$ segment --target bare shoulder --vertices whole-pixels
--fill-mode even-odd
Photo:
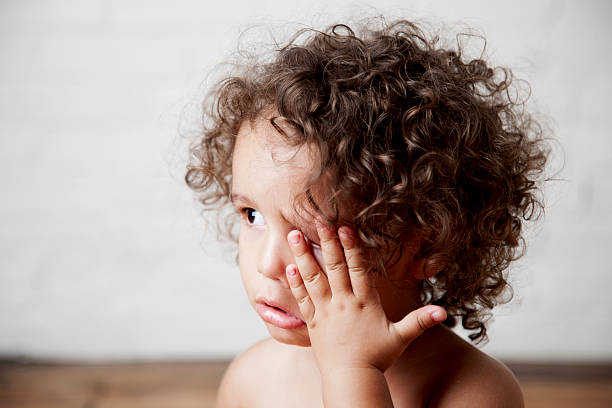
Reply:
[[[275,341],[269,338],[256,343],[240,354],[232,361],[225,372],[217,393],[217,401],[216,406],[219,408],[233,408],[246,407],[248,401],[252,401],[253,396],[261,389],[262,382],[270,376],[262,375],[262,370],[268,370],[273,369],[275,358],[272,357],[278,354],[279,349],[283,350]]]
[[[477,407],[519,408],[524,407],[523,395],[520,386],[511,371],[501,363],[483,354],[484,357],[475,360],[469,365],[455,372],[446,382],[444,389],[438,393],[439,399],[432,406],[441,408],[448,407]]]
[[[461,340],[454,351],[456,362],[451,370],[447,371],[444,379],[435,393],[435,397],[430,406],[442,408],[449,407],[469,407],[476,408],[480,407],[517,408],[524,407],[523,395],[520,386],[513,374],[504,364],[482,352],[473,346]]]

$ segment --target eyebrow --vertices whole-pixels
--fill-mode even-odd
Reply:
[[[236,193],[232,193],[230,196],[231,201],[235,206],[236,202],[240,202],[244,203],[248,205],[255,206],[254,202],[248,198],[248,197],[241,194]]]

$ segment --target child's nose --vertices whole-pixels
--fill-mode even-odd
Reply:
[[[293,262],[293,257],[284,235],[275,235],[277,234],[267,237],[260,252],[257,266],[259,273],[269,278],[282,280],[285,284],[287,282],[285,271],[286,266]]]

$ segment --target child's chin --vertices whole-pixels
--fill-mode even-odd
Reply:
[[[305,347],[310,347],[311,345],[307,330],[306,328],[300,329],[282,329],[270,324],[266,323],[269,332],[272,338],[279,342],[284,344]]]

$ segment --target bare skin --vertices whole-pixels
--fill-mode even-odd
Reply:
[[[523,407],[523,402],[521,390],[512,374],[505,366],[469,345],[446,328],[438,327],[429,330],[409,346],[406,351],[384,375],[395,407]],[[323,407],[321,377],[310,349],[283,344],[269,338],[252,346],[237,357],[228,370],[219,389],[217,407]],[[433,338],[436,343],[445,343],[443,352],[432,352],[428,342]]]
[[[306,224],[292,213],[293,198],[308,178],[313,156],[307,149],[297,150],[280,145],[272,127],[264,120],[258,120],[253,127],[246,122],[240,130],[234,152],[232,200],[243,216],[239,241],[239,255],[241,275],[250,302],[264,320],[272,337],[253,346],[236,358],[226,373],[218,394],[218,407],[358,407],[463,407],[519,407],[523,405],[521,391],[513,376],[505,367],[462,340],[447,328],[435,325],[446,318],[444,310],[435,306],[422,307],[418,300],[418,281],[428,274],[407,249],[404,256],[389,272],[390,276],[401,277],[406,284],[399,286],[387,281],[373,281],[364,271],[359,245],[350,229],[343,227],[336,229],[311,220]],[[309,244],[305,236],[320,244]]]

